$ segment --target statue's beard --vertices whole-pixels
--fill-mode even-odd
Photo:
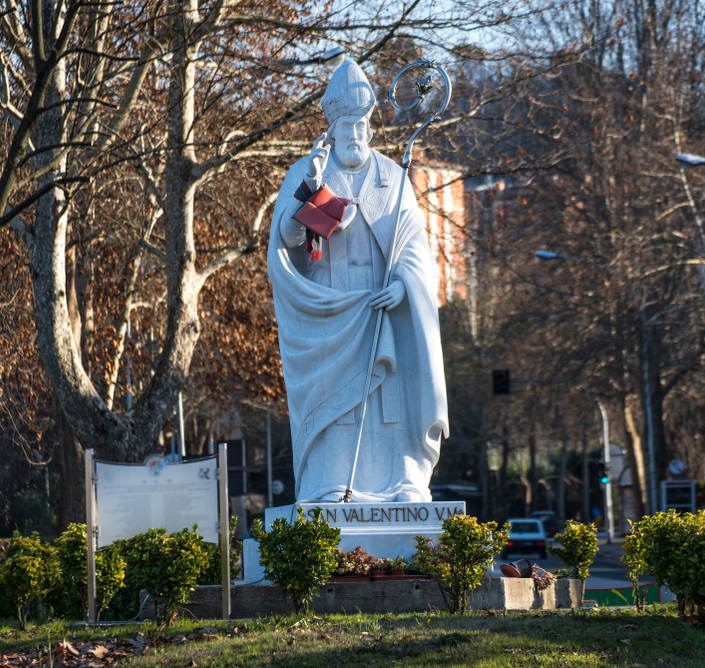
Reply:
[[[354,142],[349,142],[345,144],[336,140],[335,150],[335,155],[340,164],[345,167],[355,169],[362,166],[368,159],[370,151],[367,143],[362,141]]]

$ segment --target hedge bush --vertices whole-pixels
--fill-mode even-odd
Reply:
[[[638,578],[642,575],[649,575],[655,577],[659,585],[667,585],[676,596],[681,614],[685,615],[688,608],[705,606],[705,510],[700,510],[695,513],[679,513],[672,508],[665,512],[660,512],[650,516],[645,516],[638,522],[631,524],[631,533],[627,535],[622,560],[630,569],[629,576],[634,586],[638,588]]]
[[[96,613],[114,620],[134,619],[139,610],[139,591],[145,588],[154,598],[159,621],[169,621],[178,607],[188,601],[190,591],[200,584],[217,584],[221,582],[220,551],[217,545],[205,543],[194,527],[169,535],[162,529],[153,529],[128,539],[118,541],[96,553]],[[0,554],[0,618],[17,615],[21,625],[25,625],[30,608],[42,606],[43,612],[70,619],[85,618],[87,609],[86,528],[84,524],[72,524],[50,545],[43,544],[36,533],[28,538],[15,534]],[[231,575],[234,579],[239,572],[238,558],[241,552],[241,542],[231,544]],[[232,516],[230,530],[232,542],[237,519]]]
[[[49,600],[55,615],[66,618],[84,618],[87,613],[87,567],[86,524],[73,523],[54,541],[61,570],[60,584],[49,593]],[[107,609],[118,590],[124,586],[126,562],[115,547],[111,546],[97,552],[95,557],[96,575],[96,612],[98,617]]]
[[[4,589],[0,588],[0,619],[14,617],[15,611],[12,606],[4,591]],[[9,539],[4,538],[0,538],[0,570],[2,567],[2,563],[5,557],[5,551],[9,543]]]
[[[508,539],[509,524],[505,524],[500,530],[496,522],[481,523],[474,517],[463,515],[456,515],[445,520],[442,526],[443,530],[437,545],[433,544],[432,540],[423,536],[416,536],[416,552],[413,559],[421,572],[432,576],[440,581],[448,607],[452,613],[463,614],[466,609],[469,592],[479,585],[484,574],[491,565],[492,560],[500,553]]]
[[[554,545],[548,548],[549,553],[564,562],[572,571],[571,575],[584,581],[589,575],[589,570],[599,549],[599,545],[597,537],[597,527],[594,523],[586,524],[573,520],[567,520],[564,530],[554,535]]]
[[[205,543],[204,541],[203,546],[207,556],[207,565],[199,579],[199,584],[204,585],[220,585],[222,581],[221,566],[221,555],[220,546],[216,543]],[[236,579],[240,571],[239,559],[242,551],[242,542],[235,540],[235,532],[238,520],[237,516],[231,516],[229,529],[230,539],[230,562],[231,580]]]
[[[311,601],[319,589],[329,580],[337,565],[336,549],[340,539],[340,529],[331,527],[322,517],[321,509],[315,509],[313,518],[308,521],[299,507],[297,520],[292,525],[282,518],[275,519],[269,532],[265,532],[261,520],[253,521],[252,534],[259,543],[260,559],[268,579],[285,589],[292,601],[296,611],[308,611]]]
[[[112,614],[124,619],[137,615],[139,593],[143,588],[154,598],[156,618],[159,623],[168,623],[172,621],[178,608],[188,602],[191,590],[195,589],[203,572],[207,569],[209,556],[202,539],[195,526],[169,535],[164,528],[152,529],[127,539],[115,541],[114,546],[126,563],[125,587],[119,593],[110,609]]]
[[[33,532],[30,536],[23,536],[15,532],[4,554],[4,558],[0,567],[0,587],[16,614],[20,627],[25,629],[30,610],[39,611],[47,594],[57,585],[61,577],[59,562],[55,548],[42,542],[37,532]]]

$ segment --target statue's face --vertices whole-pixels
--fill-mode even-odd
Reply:
[[[370,130],[368,118],[356,116],[341,116],[329,131],[333,144],[333,150],[338,161],[345,167],[354,168],[362,166],[368,158],[370,152],[369,147]]]

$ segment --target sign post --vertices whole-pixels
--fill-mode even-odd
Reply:
[[[112,544],[115,540],[131,537],[152,528],[163,528],[170,534],[195,525],[204,541],[220,545],[222,570],[223,600],[223,617],[229,618],[231,609],[230,600],[230,547],[227,460],[227,445],[220,445],[217,457],[207,457],[180,463],[171,463],[161,455],[148,456],[143,465],[100,461],[95,460],[93,449],[87,449],[85,455],[85,483],[88,621],[96,623],[96,551]]]
[[[87,589],[88,611],[88,621],[92,623],[96,622],[96,569],[95,565],[96,533],[95,509],[94,462],[94,449],[85,449],[85,491],[86,525],[87,563]]]
[[[230,564],[230,533],[227,460],[227,444],[221,442],[218,447],[218,481],[219,503],[219,526],[221,558],[222,602],[222,611],[223,619],[229,619],[231,614],[231,602],[230,595],[231,591]]]

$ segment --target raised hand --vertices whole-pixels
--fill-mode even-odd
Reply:
[[[330,152],[331,146],[327,143],[327,133],[323,133],[314,141],[311,152],[309,157],[308,178],[315,181],[319,184],[322,182],[322,176],[326,166]]]

